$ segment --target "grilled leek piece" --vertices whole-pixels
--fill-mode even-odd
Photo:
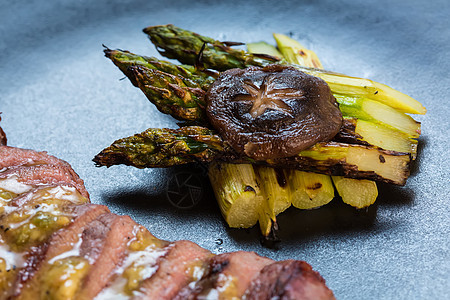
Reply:
[[[330,202],[334,197],[334,188],[330,176],[319,174],[311,173],[295,170],[285,170],[286,176],[288,179],[292,195],[291,200],[293,206],[300,209],[311,209],[320,207]]]
[[[412,159],[416,159],[418,141],[404,133],[391,127],[376,123],[358,119],[346,119],[354,125],[354,134],[358,135],[360,136],[359,140],[366,142],[371,145],[377,146],[383,149],[406,153],[411,153]]]
[[[332,176],[334,184],[339,194],[342,198],[343,202],[348,204],[359,209],[367,207],[374,203],[378,195],[378,192],[375,181],[365,180],[359,180],[347,178],[340,176]]]
[[[222,164],[212,163],[208,170],[208,175],[222,214],[228,225],[233,228],[246,228],[254,226],[260,218],[263,208],[263,203],[264,199],[262,195],[259,187],[256,183],[256,175],[251,164],[238,165],[234,164]],[[230,180],[232,178],[235,180]]]
[[[285,175],[282,169],[273,168],[262,166],[254,166],[257,176],[258,181],[260,184],[262,192],[264,196],[265,200],[268,204],[268,208],[272,211],[275,216],[279,214],[291,206],[291,193],[289,187],[290,181]]]
[[[296,191],[292,200],[294,206],[301,209],[309,209],[319,207],[328,203],[334,198],[334,189],[330,177],[324,175],[307,173],[298,171],[288,171],[296,182],[294,187]],[[357,207],[361,202],[374,202],[378,194],[376,183],[372,181],[348,178],[345,180],[341,181],[338,191],[344,202]],[[280,50],[288,62],[322,69],[323,67],[317,55],[313,52],[291,38],[281,34],[274,34],[274,37]],[[341,194],[340,191],[346,191],[350,189],[354,190],[352,194],[344,193]],[[370,132],[365,131],[361,137],[370,136]],[[355,125],[354,130],[356,134],[356,126],[360,120],[354,119]],[[290,183],[294,186],[294,181]],[[373,141],[373,138],[368,139]]]
[[[261,42],[251,43],[247,43],[246,45],[248,52],[255,54],[257,54],[256,53],[269,55],[280,59],[283,57],[283,54],[274,46],[263,41]]]
[[[301,44],[297,41],[287,36],[282,34],[274,33],[273,36],[277,43],[277,46],[280,50],[287,62],[298,65],[312,68],[323,69],[323,66],[315,52],[306,48]],[[249,49],[250,52],[254,52]]]
[[[410,116],[400,112],[387,105],[365,98],[350,97],[339,95],[335,95],[336,99],[340,106],[340,110],[344,116],[354,117],[360,119],[387,126],[389,126],[407,134],[409,136],[413,138],[418,138],[421,132],[420,127],[420,123],[416,121]]]

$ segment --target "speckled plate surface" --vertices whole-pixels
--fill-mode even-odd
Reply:
[[[446,1],[306,1],[244,1],[191,1],[58,1],[15,1],[0,3],[0,109],[9,145],[46,151],[70,162],[84,180],[94,203],[107,204],[115,213],[128,214],[146,226],[158,237],[169,240],[189,239],[216,253],[239,250],[251,250],[274,259],[304,259],[322,274],[339,299],[441,299],[448,297],[450,288],[450,208],[449,165],[450,23],[450,4]],[[428,108],[428,115],[416,117],[423,125],[419,156],[411,177],[405,187],[380,186],[380,195],[375,205],[364,211],[357,211],[336,200],[319,210],[305,211],[290,209],[279,217],[281,243],[276,250],[261,247],[257,228],[231,231],[223,222],[206,178],[200,168],[193,173],[189,168],[140,170],[129,167],[96,168],[91,160],[97,153],[116,139],[134,134],[150,127],[177,127],[173,119],[158,112],[138,89],[134,88],[114,65],[103,56],[102,43],[112,48],[127,49],[139,54],[158,55],[141,30],[145,26],[170,23],[223,40],[252,42],[262,40],[271,41],[271,32],[290,33],[318,54],[326,68],[351,75],[367,77],[387,84],[416,98]],[[180,205],[187,209],[177,209],[170,202],[177,203],[176,192],[188,193],[201,202],[192,208],[189,201]],[[177,190],[176,180],[189,182]]]

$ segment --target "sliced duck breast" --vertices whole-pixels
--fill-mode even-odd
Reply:
[[[273,260],[260,256],[253,252],[236,251],[236,252],[221,254],[210,258],[207,270],[203,276],[198,282],[183,289],[179,294],[176,299],[240,299],[244,294],[250,283],[259,273],[263,268],[273,262]]]
[[[313,271],[310,265],[303,261],[287,260],[273,263],[265,267],[251,283],[245,295],[246,300],[280,299],[281,300],[330,300],[335,299],[332,291],[325,286],[325,281],[318,272]]]
[[[186,286],[191,282],[197,279],[196,269],[202,268],[205,260],[212,256],[211,252],[190,241],[183,240],[172,243],[168,248],[166,254],[159,259],[157,271],[148,279],[142,283],[140,291],[143,294],[132,299],[172,299]]]
[[[10,171],[9,175],[5,175],[4,173],[8,174],[8,170],[23,166],[32,166],[45,165],[58,166],[54,168],[58,170],[53,176],[51,175],[51,168],[45,168],[41,170],[35,170],[35,175],[30,175],[34,172],[28,172],[27,178],[36,180],[40,178],[43,179],[49,176],[55,180],[59,178],[59,182],[65,182],[63,179],[71,178],[75,187],[86,197],[90,198],[84,186],[83,181],[72,168],[68,163],[53,156],[49,155],[45,152],[38,152],[33,150],[23,149],[6,146],[0,146],[0,174],[4,178],[10,177],[14,171]],[[19,172],[26,172],[24,168]],[[20,174],[17,178],[21,179]],[[44,181],[39,183],[45,183]],[[61,177],[57,177],[59,176],[64,175]]]
[[[53,232],[70,224],[77,215],[73,210],[73,205],[80,205],[86,203],[87,199],[80,194],[74,187],[58,186],[41,186],[27,193],[21,195],[6,204],[2,208],[2,214],[0,214],[0,227],[3,231],[3,237],[11,249],[15,251],[22,252],[27,251],[30,247],[39,245],[47,240]]]
[[[76,187],[77,189],[84,197],[89,198],[89,196],[84,186],[84,182],[75,174],[73,170],[64,165],[54,165],[42,164],[44,165],[22,166],[10,168],[0,174],[0,180],[10,180],[8,181],[16,180],[20,183],[32,187],[42,185],[67,185]],[[5,184],[0,184],[0,186],[8,187]]]
[[[40,295],[42,278],[46,276],[46,272],[49,268],[51,263],[61,258],[73,255],[79,255],[81,237],[83,232],[87,225],[100,216],[110,212],[106,206],[93,204],[83,204],[65,208],[76,216],[72,223],[66,227],[59,230],[53,234],[47,242],[37,247],[32,248],[27,256],[26,267],[20,271],[14,287],[14,295],[19,299],[31,299],[37,295]]]
[[[128,216],[120,216],[110,213],[102,215],[98,218],[90,223],[88,227],[83,231],[82,238],[83,241],[80,248],[80,255],[88,259],[91,266],[89,272],[78,290],[77,299],[93,299],[99,292],[105,288],[114,276],[114,269],[122,264],[124,259],[128,253],[128,244],[134,237],[133,228],[138,225]]]

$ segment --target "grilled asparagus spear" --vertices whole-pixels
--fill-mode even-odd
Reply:
[[[274,57],[252,54],[242,50],[229,47],[229,43],[215,40],[172,25],[161,25],[144,28],[144,31],[163,56],[176,59],[185,64],[195,64],[198,54],[202,49],[202,62],[205,68],[211,68],[219,71],[234,68],[244,68],[251,65],[258,66],[264,66],[272,63],[289,64],[284,60],[280,60]],[[375,100],[390,106],[402,112],[416,114],[426,114],[426,109],[416,100],[383,84],[372,81],[368,79],[358,78],[318,69],[299,66],[294,64],[294,67],[308,74],[324,79],[330,87],[333,93],[354,96],[363,97]]]
[[[109,58],[131,81],[138,88],[138,84],[133,75],[128,69],[132,66],[142,66],[151,69],[160,71],[174,75],[181,77],[186,86],[197,88],[196,87],[200,86],[206,90],[215,79],[210,73],[202,71],[190,65],[178,65],[152,57],[143,56],[137,55],[128,51],[118,50],[114,50],[107,48],[104,51],[105,56]]]
[[[105,166],[109,167],[113,165],[123,164],[133,166],[139,168],[146,168],[167,167],[200,161],[205,162],[210,162],[214,159],[220,157],[222,153],[230,150],[218,135],[206,128],[197,126],[189,126],[176,129],[148,129],[142,133],[115,141],[111,146],[105,149],[94,158],[94,162],[99,166]]]
[[[135,81],[150,101],[162,112],[171,115],[177,119],[181,120],[192,121],[206,122],[205,113],[205,96],[206,92],[198,85],[194,87],[185,85],[186,79],[180,75],[178,76],[157,70],[148,68],[141,66],[128,67],[128,72],[131,72],[134,76]]]
[[[384,150],[372,146],[354,145],[333,142],[325,143],[319,143],[295,156],[264,161],[256,161],[244,156],[238,156],[219,136],[209,129],[197,126],[189,126],[178,129],[149,129],[139,134],[118,140],[98,154],[94,159],[97,165],[106,166],[118,164],[125,164],[140,168],[151,167],[166,167],[199,161],[204,162],[210,162],[214,160],[237,163],[254,163],[274,167],[282,167],[318,173],[364,179],[371,179],[399,185],[404,185],[409,174],[409,164],[411,160],[410,154]]]
[[[191,84],[191,86],[177,87],[169,81],[182,81],[191,78],[188,72],[190,66],[180,68],[176,65],[164,61],[164,68],[155,73],[152,68],[159,68],[160,60],[137,55],[126,51],[105,49],[105,54],[129,77],[130,81],[141,87],[143,91],[153,104],[157,102],[161,111],[170,114],[175,118],[187,121],[192,121],[200,123],[206,123],[203,111],[204,100],[200,98],[202,92],[197,89],[195,95],[190,88],[199,87],[196,81],[186,81],[184,85]],[[348,119],[352,128],[347,127],[346,132],[340,132],[346,135],[344,142],[374,145],[387,150],[410,153],[415,157],[417,142],[410,136],[383,122],[386,105],[376,103],[380,105],[365,106],[359,111],[362,106],[357,104],[365,101],[361,99],[352,101],[348,96],[345,103],[338,96],[338,101],[342,102],[341,107]],[[399,112],[394,120],[389,123],[401,128],[412,128],[411,134],[418,129],[417,124],[409,122],[409,117]],[[200,80],[202,89],[207,89],[210,76],[206,73],[198,72],[196,76],[205,76]],[[370,121],[364,122],[360,119],[355,119],[356,114]],[[159,85],[152,85],[152,82],[159,83]],[[375,118],[374,116],[380,116],[381,120]],[[366,99],[366,102],[376,102]],[[175,75],[179,79],[172,79]],[[186,107],[187,101],[190,107]],[[151,60],[151,64],[146,62]]]

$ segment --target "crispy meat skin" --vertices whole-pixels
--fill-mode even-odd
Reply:
[[[296,261],[286,266],[250,252],[234,252],[215,256],[210,252],[189,241],[178,241],[173,243],[163,242],[159,246],[166,250],[165,254],[157,259],[155,273],[140,283],[135,299],[192,299],[205,292],[223,287],[223,279],[229,278],[233,288],[224,292],[225,297],[229,295],[269,298],[273,295],[272,287],[276,287],[277,295],[310,295],[318,295],[320,299],[332,299],[321,296],[333,294],[326,287],[322,278],[305,263]],[[90,267],[76,287],[76,299],[92,299],[116,277],[121,275],[115,273],[130,253],[129,242],[135,239],[138,225],[130,217],[113,214],[104,206],[93,204],[84,204],[76,205],[68,200],[68,204],[54,206],[63,214],[72,215],[70,223],[53,233],[42,244],[30,248],[25,255],[25,264],[19,267],[16,279],[7,295],[14,299],[35,299],[43,296],[47,290],[43,290],[42,282],[48,282],[54,279],[48,277],[52,259],[72,250],[71,255],[81,257],[90,262]],[[88,196],[82,181],[67,163],[45,153],[4,146],[0,146],[0,180],[14,176],[21,182],[33,186],[30,191],[18,195],[8,202],[10,207],[34,207],[38,212],[40,205],[34,205],[46,187],[71,186]],[[275,286],[268,274],[277,273],[279,278],[289,278]],[[4,212],[0,219],[10,213]]]

